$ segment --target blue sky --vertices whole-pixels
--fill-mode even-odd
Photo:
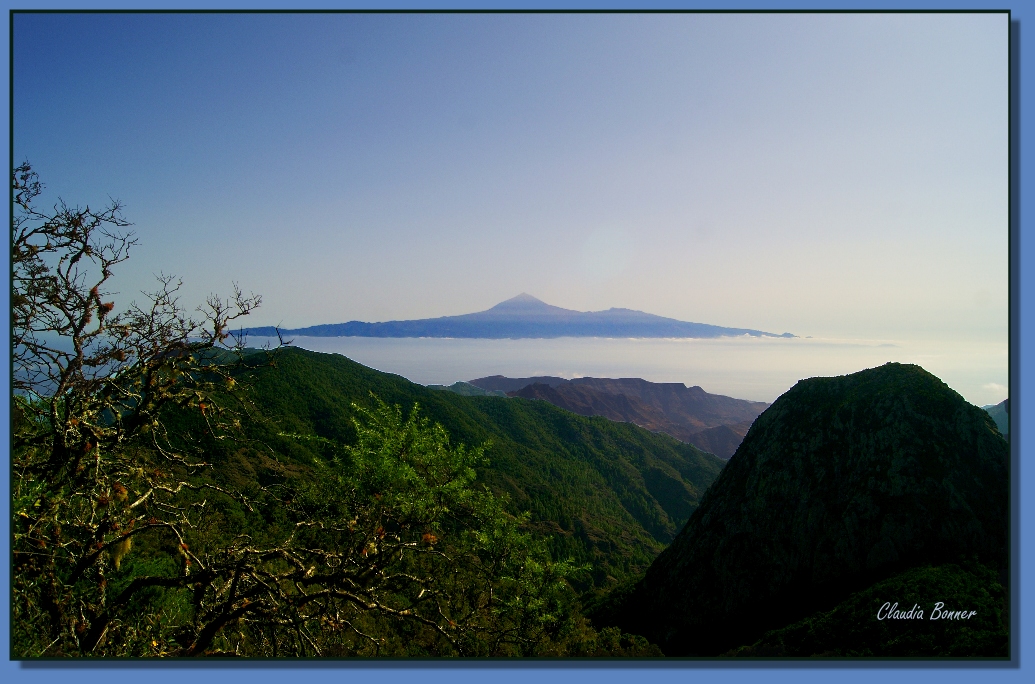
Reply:
[[[32,161],[54,198],[95,205],[119,197],[141,243],[114,283],[126,301],[149,286],[156,271],[183,276],[185,303],[230,290],[232,281],[265,297],[254,323],[298,326],[331,322],[429,317],[481,310],[523,291],[563,307],[584,310],[627,307],[687,320],[817,336],[962,338],[1006,342],[1007,320],[1007,21],[1001,15],[17,15],[14,34],[14,157]]]

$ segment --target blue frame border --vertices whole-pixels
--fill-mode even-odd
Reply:
[[[707,681],[740,682],[764,678],[770,682],[822,682],[833,676],[842,682],[864,682],[879,676],[891,683],[935,676],[942,682],[970,682],[976,678],[1009,681],[1029,681],[1035,669],[1029,661],[1035,653],[1032,632],[1025,629],[1033,616],[1032,573],[1025,582],[1022,573],[1033,565],[1035,507],[1026,503],[1025,494],[1035,493],[1035,471],[1025,467],[1035,455],[1024,436],[1035,419],[1025,400],[1035,378],[1025,360],[1033,334],[1035,289],[1030,269],[1035,269],[1030,220],[1024,221],[1023,205],[1035,197],[1035,188],[1023,178],[1024,162],[1035,159],[1031,139],[1024,136],[1026,103],[1035,91],[1035,65],[1022,30],[1027,8],[1018,0],[1002,2],[973,1],[853,2],[844,1],[748,2],[655,1],[642,5],[630,0],[554,2],[503,2],[499,0],[417,1],[345,1],[309,0],[304,9],[605,10],[858,10],[869,11],[1010,10],[1011,18],[1010,259],[1010,376],[1013,521],[1011,662],[981,661],[862,662],[846,667],[844,662],[630,662],[527,661],[505,662],[307,662],[190,663],[80,662],[18,663],[9,660],[9,563],[0,563],[0,677],[9,682],[55,682],[74,677],[77,684],[139,676],[144,669],[150,684],[190,680],[212,681],[228,677],[246,677],[255,684],[278,682],[295,673],[312,682],[376,676],[382,683],[408,682],[418,679],[424,684],[475,682],[490,677],[501,684],[522,683],[535,679],[547,684],[591,679],[600,684],[648,676],[660,683],[701,677]],[[277,0],[223,0],[216,3],[107,0],[104,4],[5,0],[4,9],[137,9],[196,10],[303,9]],[[0,416],[9,416],[9,366],[6,362],[0,375]],[[9,556],[9,507],[0,518],[0,542],[4,556]],[[0,488],[5,502],[10,502],[9,468],[0,466]],[[2,31],[3,73],[8,73],[10,33]],[[0,420],[0,449],[8,449],[9,427],[7,418]],[[0,288],[0,303],[9,304],[8,288]],[[10,89],[4,88],[5,111],[10,112]],[[0,325],[7,340],[9,322],[6,315]]]

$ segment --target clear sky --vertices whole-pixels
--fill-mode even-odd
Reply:
[[[524,291],[557,306],[581,310],[626,307],[686,320],[804,335],[880,338],[929,337],[1007,342],[1008,50],[1006,15],[331,15],[17,15],[14,24],[14,158],[30,160],[48,187],[47,199],[94,205],[119,197],[141,243],[114,283],[126,299],[151,286],[153,272],[175,273],[185,278],[184,302],[201,302],[208,292],[227,293],[233,281],[265,298],[252,323],[291,326],[430,317],[479,311]]]

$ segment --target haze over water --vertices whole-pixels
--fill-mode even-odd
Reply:
[[[344,321],[402,321],[477,313],[522,291],[561,308],[588,312],[621,307],[685,321],[825,337],[812,339],[461,339],[297,338],[298,347],[334,352],[421,383],[450,383],[492,374],[627,377],[680,382],[740,398],[772,401],[801,378],[849,373],[891,361],[918,363],[978,406],[1006,398],[1009,285],[1010,16],[996,13],[360,14],[118,14],[20,13],[12,17],[12,158],[30,161],[46,186],[39,206],[120,203],[140,242],[111,284],[119,305],[154,286],[156,272],[183,276],[182,301],[189,308],[235,284],[263,296],[263,307],[247,324],[292,327]]]
[[[496,374],[511,377],[546,375],[565,377],[637,377],[656,382],[680,382],[689,386],[698,385],[708,392],[744,399],[772,402],[802,378],[841,375],[891,362],[914,363],[933,373],[970,402],[980,406],[1000,402],[1007,396],[1008,352],[1007,343],[803,338],[785,339],[761,338],[663,339],[566,338],[509,340],[432,338],[309,337],[291,337],[294,346],[313,351],[341,354],[371,368],[400,375],[419,384],[450,384]],[[276,340],[251,336],[248,346],[261,346]]]

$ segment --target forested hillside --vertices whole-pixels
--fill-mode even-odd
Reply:
[[[654,432],[663,433],[725,459],[733,455],[751,424],[769,404],[707,393],[699,386],[688,387],[682,383],[656,383],[637,378],[604,378],[582,377],[569,380],[553,377],[507,378],[500,375],[471,380],[467,385],[490,391],[504,391],[510,396],[543,400],[571,412],[587,416],[602,416],[616,421],[633,423]]]
[[[1009,449],[990,417],[919,366],[890,364],[845,376],[802,380],[776,401],[753,425],[745,440],[683,530],[616,610],[617,623],[658,643],[668,655],[716,655],[761,640],[753,652],[803,656],[825,653],[924,656],[928,655],[1007,655],[1004,589],[1009,583]],[[908,636],[873,625],[883,602],[899,602],[904,611],[917,602],[929,617],[913,625]],[[952,610],[977,610],[982,618],[958,627],[967,634],[946,633],[930,616],[934,600]],[[920,575],[940,584],[942,592],[918,591],[917,570],[942,566],[943,570]],[[860,622],[858,631],[847,631],[852,619]],[[805,624],[787,627],[813,614]]]
[[[407,413],[418,403],[422,415],[443,426],[453,442],[476,446],[487,444],[488,464],[478,470],[478,480],[509,497],[511,510],[531,513],[529,527],[545,537],[555,558],[568,558],[592,564],[592,585],[605,586],[645,569],[661,549],[675,537],[725,463],[718,458],[664,435],[655,434],[634,425],[575,415],[544,402],[490,397],[467,397],[426,388],[398,376],[379,372],[340,356],[288,348],[281,351],[276,368],[260,370],[253,382],[252,397],[267,421],[252,427],[253,435],[295,464],[305,465],[323,444],[312,437],[348,445],[355,440],[352,403],[370,407],[373,395]]]
[[[456,656],[661,655],[644,640],[613,629],[594,630],[582,615],[577,590],[609,585],[647,564],[664,542],[672,538],[722,465],[716,458],[636,428],[580,418],[546,405],[436,392],[336,357],[292,350],[249,351],[227,331],[261,304],[261,297],[236,289],[227,299],[214,295],[190,314],[178,303],[179,280],[160,275],[154,291],[120,309],[104,285],[135,243],[116,201],[98,212],[60,204],[44,212],[32,203],[43,187],[28,163],[14,169],[11,443],[11,651],[14,658],[210,656]]]

